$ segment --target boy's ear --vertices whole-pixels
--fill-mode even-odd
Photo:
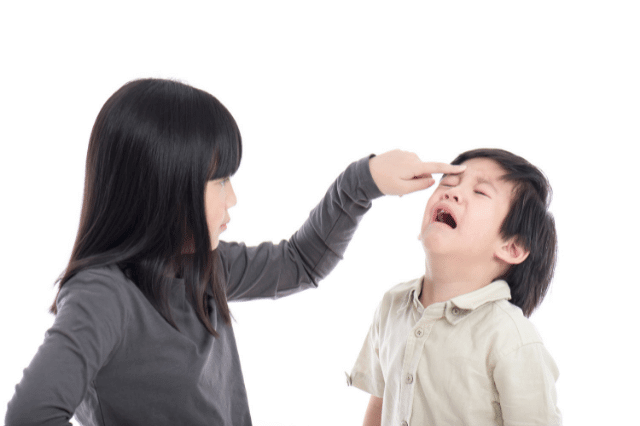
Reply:
[[[531,251],[525,249],[523,245],[518,242],[515,236],[502,242],[495,254],[497,258],[509,264],[514,265],[522,263],[527,258]]]

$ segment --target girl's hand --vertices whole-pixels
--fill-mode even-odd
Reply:
[[[457,174],[462,172],[467,168],[464,165],[456,166],[445,163],[431,162],[422,162],[415,153],[398,150],[393,150],[372,158],[369,161],[370,170],[375,183],[383,194],[388,195],[402,195],[428,188],[436,182],[431,173],[436,173]]]

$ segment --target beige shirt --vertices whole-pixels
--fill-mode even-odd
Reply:
[[[419,300],[422,278],[396,286],[387,292],[377,310],[371,327],[349,379],[349,384],[383,399],[382,426],[465,425],[561,425],[561,415],[556,404],[555,382],[559,374],[556,365],[544,346],[535,328],[518,307],[510,303],[510,290],[506,281],[498,280],[478,290],[424,308]]]

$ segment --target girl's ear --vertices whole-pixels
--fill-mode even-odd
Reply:
[[[525,249],[523,245],[517,241],[516,235],[508,240],[502,242],[495,254],[495,256],[506,263],[513,265],[519,264],[523,262],[527,258],[531,251]]]

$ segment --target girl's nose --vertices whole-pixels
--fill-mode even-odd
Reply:
[[[227,208],[230,208],[236,205],[237,201],[237,199],[234,191],[230,181],[226,183],[228,185],[226,189],[227,193],[226,200]]]

